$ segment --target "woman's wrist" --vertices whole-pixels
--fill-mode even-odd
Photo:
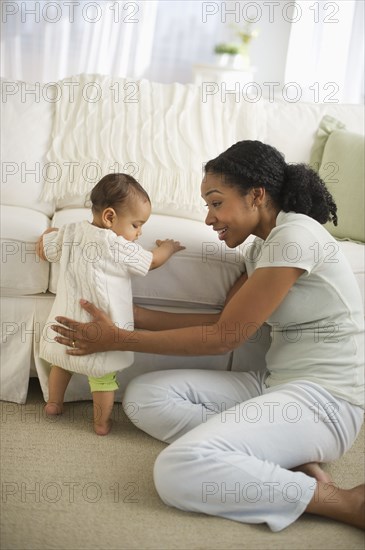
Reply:
[[[141,312],[141,308],[138,306],[134,304],[133,303],[133,308],[134,326],[137,328],[141,327],[140,326]]]
[[[139,331],[133,330],[132,331],[118,328],[116,332],[114,340],[112,346],[109,348],[113,351],[138,351],[138,345],[140,342]]]

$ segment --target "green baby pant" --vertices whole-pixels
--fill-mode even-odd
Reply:
[[[106,391],[113,391],[117,390],[119,386],[116,378],[116,374],[114,371],[113,373],[109,373],[101,377],[88,377],[91,392]]]

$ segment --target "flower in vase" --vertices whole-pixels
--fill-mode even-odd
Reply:
[[[214,51],[220,58],[217,64],[224,65],[232,65],[232,61],[228,58],[231,56],[235,56],[240,58],[234,64],[237,68],[246,69],[250,67],[249,49],[249,45],[252,39],[258,36],[258,31],[251,28],[251,23],[248,23],[242,28],[237,25],[233,25],[236,35],[240,38],[240,42],[220,43],[215,46]]]

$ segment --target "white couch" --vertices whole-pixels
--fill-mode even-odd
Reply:
[[[148,249],[158,237],[179,239],[187,249],[175,255],[165,266],[133,282],[135,300],[141,305],[180,311],[219,311],[227,291],[244,268],[241,249],[229,250],[204,223],[204,209],[199,189],[203,163],[240,139],[258,139],[273,145],[285,154],[287,162],[309,162],[315,135],[323,116],[328,114],[343,122],[349,130],[363,134],[363,107],[356,105],[310,104],[263,100],[252,102],[218,94],[203,97],[199,86],[178,84],[164,85],[144,81],[136,82],[97,75],[79,75],[52,85],[2,81],[1,286],[2,345],[1,372],[1,399],[22,404],[26,401],[29,377],[38,375],[46,400],[48,365],[38,357],[40,335],[53,301],[57,280],[57,265],[41,261],[35,256],[35,242],[46,228],[89,217],[91,212],[85,207],[86,194],[100,176],[113,170],[129,172],[141,182],[150,194],[154,212],[144,229],[140,243]],[[264,367],[264,356],[269,344],[269,332],[264,328],[258,337],[227,356],[175,357],[135,354],[135,364],[119,374],[120,388],[116,399],[121,397],[127,381],[141,372],[167,368],[248,369]],[[364,244],[341,241],[362,291],[364,287]],[[90,399],[86,377],[75,374],[67,391],[66,400]]]

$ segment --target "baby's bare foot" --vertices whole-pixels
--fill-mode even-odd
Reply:
[[[102,423],[94,423],[94,430],[97,435],[101,435],[102,436],[106,435],[110,432],[112,425],[112,421],[110,420],[106,421],[108,422]]]
[[[63,406],[64,405],[53,402],[49,402],[44,406],[44,410],[47,415],[59,415],[63,413]]]
[[[293,469],[293,471],[300,471],[314,478],[318,481],[325,483],[331,483],[332,479],[330,475],[324,471],[318,463],[314,462],[310,462],[299,466]]]

